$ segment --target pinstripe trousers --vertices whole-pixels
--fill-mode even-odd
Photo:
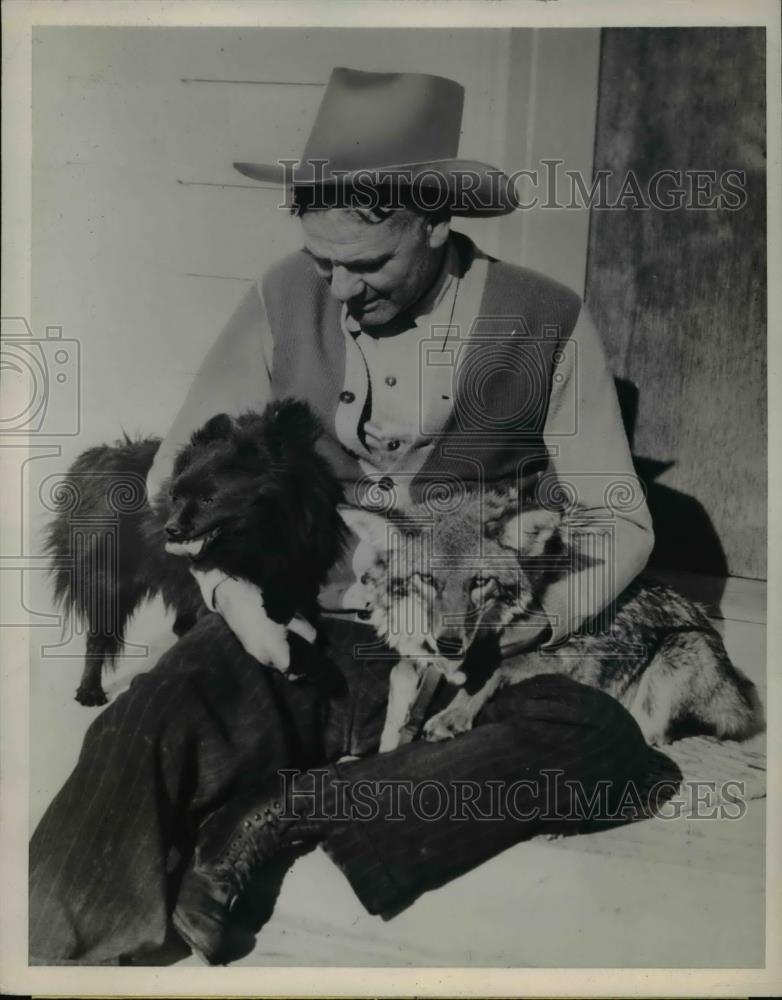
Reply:
[[[544,674],[502,691],[481,712],[473,731],[445,743],[416,742],[375,756],[385,711],[392,657],[370,648],[359,655],[357,645],[375,645],[374,633],[366,626],[336,620],[328,621],[328,665],[298,637],[292,637],[292,669],[307,659],[310,672],[294,682],[260,665],[244,651],[218,615],[209,615],[170,649],[152,671],[139,676],[89,727],[77,765],[35,829],[30,846],[30,964],[141,962],[167,941],[180,868],[191,857],[201,819],[233,801],[278,791],[281,769],[315,769],[329,764],[328,776],[346,789],[349,802],[355,788],[408,789],[414,798],[397,796],[392,817],[386,809],[342,812],[325,830],[323,848],[347,877],[367,910],[389,917],[421,895],[523,839],[558,826],[549,809],[541,819],[539,775],[555,771],[561,776],[555,812],[566,815],[573,782],[588,796],[600,782],[613,789],[643,778],[650,766],[650,751],[632,717],[611,697],[562,677]],[[470,809],[462,816],[440,806],[449,789],[469,790]],[[496,791],[505,783],[514,785],[514,810],[496,813]],[[431,710],[448,702],[446,685]],[[370,755],[349,763],[334,763],[347,755]],[[318,676],[335,676],[340,683],[319,683]]]

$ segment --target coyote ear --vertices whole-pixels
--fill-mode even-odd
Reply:
[[[550,540],[560,538],[561,513],[540,508],[520,509],[505,521],[499,535],[500,542],[503,546],[516,550],[521,556],[530,557],[543,555]]]
[[[214,440],[219,440],[228,438],[233,432],[234,428],[234,423],[231,417],[225,413],[221,413],[211,418],[198,430],[192,435],[191,440],[192,445],[204,444]]]
[[[361,541],[369,544],[377,550],[384,550],[387,546],[387,531],[388,523],[385,517],[363,509],[347,506],[339,506],[339,513],[345,523],[358,537]]]

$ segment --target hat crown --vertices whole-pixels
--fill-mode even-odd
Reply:
[[[254,180],[296,188],[334,189],[336,183],[371,185],[395,178],[415,190],[427,188],[427,199],[420,202],[430,209],[435,204],[455,215],[488,217],[507,214],[520,206],[509,179],[494,167],[480,161],[459,159],[458,154],[465,89],[454,81],[440,76],[418,73],[377,73],[338,67],[332,71],[301,159],[280,159],[275,163],[234,162],[235,169]],[[367,172],[376,175],[365,179]]]
[[[315,159],[328,161],[327,172],[369,169],[453,159],[457,157],[464,99],[464,88],[454,81],[434,75],[410,73],[376,73],[337,67],[332,72],[302,157],[304,168]]]

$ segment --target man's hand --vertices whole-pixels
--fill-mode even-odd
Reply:
[[[531,623],[522,627],[509,627],[503,634],[500,641],[501,652],[503,657],[515,656],[536,649],[551,638],[552,632],[551,625],[547,622],[534,625]]]
[[[207,606],[219,612],[247,652],[260,662],[285,673],[290,665],[290,652],[288,644],[286,626],[271,620],[265,610],[262,591],[247,581],[232,578],[216,570],[201,572],[190,570],[198,583]]]

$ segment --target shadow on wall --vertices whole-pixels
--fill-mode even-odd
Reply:
[[[728,575],[726,556],[718,535],[707,512],[698,499],[658,482],[658,477],[675,465],[675,461],[665,461],[636,455],[633,450],[638,409],[639,389],[632,381],[618,377],[614,380],[625,430],[630,444],[635,469],[645,488],[655,531],[655,545],[649,563],[649,570],[675,570],[700,573],[722,578]],[[718,603],[724,586],[716,580],[713,586],[716,592],[707,594],[708,601]]]

